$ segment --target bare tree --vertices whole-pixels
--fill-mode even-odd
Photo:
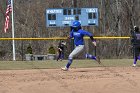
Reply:
[[[84,29],[88,30],[94,33],[95,36],[130,36],[130,31],[134,25],[140,25],[140,11],[139,13],[140,5],[140,0],[14,0],[14,9],[15,33],[15,37],[35,37],[33,38],[42,37],[65,37],[69,34],[70,28],[57,27],[55,28],[48,28],[47,29],[45,20],[46,20],[45,16],[46,16],[45,12],[47,8],[67,8],[76,7],[80,8],[85,7],[97,7],[99,10],[99,25],[97,28],[96,26],[90,27],[84,27]],[[133,56],[131,54],[130,48],[127,46],[131,44],[129,39],[123,40],[125,39],[101,39],[96,41],[98,41],[98,51],[97,49],[98,54],[102,56],[102,58],[114,58],[129,57]],[[31,44],[33,48],[33,52],[36,54],[47,54],[47,50],[50,45],[52,45],[56,46],[59,41],[55,40],[45,41],[44,40],[36,41],[27,40],[25,41],[16,41],[16,56],[19,60],[24,59],[24,54],[26,50],[27,44]],[[2,37],[11,37],[11,24],[9,30],[7,33],[2,33],[4,21],[4,14],[6,7],[6,5],[5,0],[1,0],[0,5],[0,17],[1,21],[0,22],[1,26],[0,27],[1,30],[0,35]],[[12,56],[11,41],[0,41],[0,45],[2,45],[0,51],[5,51],[5,54],[2,60],[11,60]],[[91,51],[90,41],[88,41],[86,46],[88,50],[86,51]],[[66,41],[70,44],[71,45],[70,41]],[[71,48],[71,46],[67,46],[70,48]],[[69,54],[69,50],[67,54]]]

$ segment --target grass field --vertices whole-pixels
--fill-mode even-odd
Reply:
[[[65,66],[65,65],[67,62],[67,60],[60,61],[52,60],[48,60],[44,61],[1,61],[0,64],[0,70],[14,70],[18,69],[16,70],[31,69],[52,69],[59,68]],[[113,67],[120,66],[118,67],[125,66],[131,66],[133,63],[133,59],[104,59],[102,60],[101,60],[103,65],[99,65],[96,61],[90,60],[74,60],[71,66],[71,68],[86,68],[97,67],[106,66]],[[138,64],[139,66],[139,61]]]

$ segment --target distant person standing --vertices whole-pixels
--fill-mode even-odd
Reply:
[[[78,21],[74,21],[72,25],[72,29],[70,33],[69,38],[74,38],[74,42],[75,48],[70,54],[68,58],[68,62],[64,68],[60,68],[64,71],[67,71],[72,63],[73,61],[73,57],[77,56],[79,54],[84,50],[84,36],[89,36],[91,40],[94,45],[95,46],[96,46],[96,42],[94,38],[93,39],[93,34],[89,33],[91,32],[86,31],[81,28],[81,23]],[[87,55],[86,53],[86,57],[91,59],[96,60],[100,65],[100,61],[99,57],[98,57],[91,55]]]
[[[58,60],[62,61],[64,58],[64,48],[66,44],[64,41],[60,41],[58,47],[58,51],[57,62]]]
[[[134,56],[134,61],[132,66],[135,67],[138,59],[139,61],[140,59],[140,34],[139,27],[138,26],[134,26],[133,32],[132,30],[131,32],[132,38],[131,42],[133,46]]]

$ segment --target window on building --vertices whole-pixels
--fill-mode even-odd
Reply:
[[[81,9],[74,9],[73,11],[73,15],[81,15]]]
[[[77,13],[75,8],[73,11],[73,15],[76,15]]]
[[[81,15],[81,9],[78,9],[77,12],[78,15]]]
[[[68,15],[71,15],[71,9],[68,9]]]
[[[48,20],[56,20],[56,14],[48,14]]]
[[[88,13],[88,19],[96,19],[96,13]]]
[[[96,19],[96,13],[93,13],[93,19]]]
[[[88,13],[88,19],[92,19],[92,13]]]
[[[64,9],[63,11],[63,15],[67,15],[67,9]]]

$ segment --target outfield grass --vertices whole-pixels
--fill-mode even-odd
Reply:
[[[67,62],[67,60],[60,61],[52,60],[47,60],[45,61],[1,61],[0,64],[0,70],[16,70],[31,69],[48,69],[52,68],[53,69],[57,68],[64,67]],[[81,68],[86,68],[93,67],[106,66],[113,67],[120,66],[118,67],[123,66],[121,67],[127,66],[131,66],[133,63],[133,59],[103,59],[105,60],[101,60],[103,65],[99,65],[96,61],[90,60],[74,60],[71,66],[71,67],[76,68],[74,67]],[[140,65],[139,61],[138,64],[139,65]]]

